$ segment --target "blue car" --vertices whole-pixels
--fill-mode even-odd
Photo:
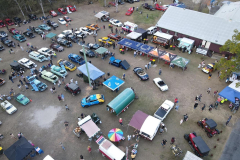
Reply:
[[[44,83],[36,79],[36,77],[34,76],[28,77],[30,76],[26,76],[26,77],[31,85],[32,86],[32,90],[35,91],[42,91],[46,90],[48,86]]]
[[[76,54],[70,53],[68,56],[69,60],[73,62],[78,63],[80,65],[81,65],[85,64],[85,60],[80,56]]]
[[[117,67],[118,67],[122,68],[126,70],[130,67],[129,63],[125,60],[121,61],[123,60],[115,59],[115,57],[113,56],[111,57],[110,57],[109,61],[110,59],[109,64],[116,66]]]
[[[26,38],[23,36],[19,34],[11,36],[16,40],[20,42],[22,42],[26,41]]]
[[[145,81],[149,79],[149,77],[147,73],[146,74],[145,70],[140,67],[135,67],[133,70],[134,72],[140,79],[141,80]]]
[[[100,104],[104,103],[105,99],[104,100],[104,95],[100,94],[93,94],[95,95],[91,95],[82,99],[81,103],[82,107],[88,107],[92,105],[99,104]]]

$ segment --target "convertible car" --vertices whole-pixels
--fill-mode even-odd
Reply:
[[[147,73],[146,74],[145,70],[140,67],[135,67],[133,70],[134,72],[140,79],[141,80],[145,81],[149,79],[149,77]]]

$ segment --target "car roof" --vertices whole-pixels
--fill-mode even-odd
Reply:
[[[97,98],[97,94],[93,94],[95,95],[90,95],[90,99],[92,100],[96,100]]]
[[[30,59],[24,58],[23,58],[19,60],[20,62],[20,60],[24,62],[26,62]]]
[[[195,137],[192,139],[195,144],[198,148],[201,153],[204,154],[208,153],[210,150],[210,149],[203,139],[202,140],[201,136],[197,136],[199,137]]]
[[[217,124],[213,119],[210,119],[206,121],[206,123],[210,128],[211,129],[216,128]]]
[[[78,87],[79,86],[74,83],[70,83],[68,86],[68,88],[71,88],[72,90],[76,90]]]
[[[17,98],[21,95],[25,96],[23,94],[19,93],[15,95],[14,98]]]

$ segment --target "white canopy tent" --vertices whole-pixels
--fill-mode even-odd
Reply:
[[[105,15],[106,14],[104,14],[100,12],[98,12],[95,16],[95,17],[100,18]]]
[[[158,31],[158,32],[155,33],[154,36],[161,37],[165,39],[170,40],[173,38],[173,35],[168,34],[164,33]]]
[[[139,38],[142,34],[140,33],[134,32],[132,32],[127,35],[126,36],[131,39],[135,40]]]

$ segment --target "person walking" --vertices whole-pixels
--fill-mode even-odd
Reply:
[[[188,119],[188,115],[186,115],[188,114],[184,115],[184,121],[187,121]]]
[[[232,117],[232,114],[228,119],[226,123],[226,127],[230,121]]]
[[[147,67],[149,70],[149,63],[147,63]]]
[[[59,78],[58,83],[58,87],[62,86],[61,85],[61,80]]]
[[[131,139],[131,135],[128,135],[127,137],[129,142]]]
[[[20,47],[23,52],[24,50],[24,49],[21,45]]]
[[[61,141],[60,144],[60,145],[65,152],[65,147],[63,145]]]
[[[73,78],[71,78],[70,81],[70,83],[73,83]]]
[[[65,84],[65,80],[64,82],[65,78],[63,76],[62,79],[62,83]]]
[[[196,109],[198,105],[198,104],[197,100],[196,102],[195,100],[194,109]]]
[[[122,75],[123,80],[125,80],[125,73],[123,73],[123,77]]]
[[[211,90],[210,86],[207,91],[208,94],[210,94]]]
[[[199,100],[198,99],[198,94],[195,98],[195,101]]]
[[[116,26],[115,32],[117,35],[118,31],[117,27]]]
[[[10,134],[11,138],[17,139],[11,132]]]
[[[92,150],[90,146],[88,146],[87,149],[90,154]]]
[[[134,51],[134,57],[136,57],[137,53],[138,52]]]
[[[161,143],[164,148],[167,142],[167,140],[165,139],[163,139],[162,143]]]
[[[64,100],[64,94],[61,93],[61,98],[63,102]]]
[[[145,70],[147,70],[148,69],[148,65],[146,64],[145,66]]]
[[[161,67],[159,70],[159,75],[161,75],[162,71]]]
[[[201,93],[198,97],[199,102],[201,102],[202,95]]]
[[[76,79],[75,84],[78,85],[78,81]]]
[[[212,75],[213,74],[209,73],[208,80],[210,80]]]
[[[178,102],[178,98],[176,97],[174,101],[175,104],[179,103]]]
[[[151,61],[147,64],[149,64],[149,68],[151,68]]]
[[[175,140],[176,140],[175,137],[172,137],[171,142],[170,144],[174,144]]]
[[[70,109],[69,108],[67,104],[65,104],[66,111]]]
[[[61,101],[62,100],[60,95],[58,95],[58,100]]]
[[[14,83],[12,75],[9,75],[9,80],[13,81],[11,82]]]
[[[69,128],[68,127],[69,122],[65,121],[64,120],[65,129]]]
[[[202,108],[202,113],[204,109],[205,109],[206,105],[204,104]]]
[[[103,29],[105,30],[105,25],[103,25]]]
[[[215,92],[214,90],[214,94],[213,97],[214,97],[218,94],[218,90],[216,90]]]
[[[119,122],[121,126],[123,126],[123,122],[122,124],[123,121],[122,118],[119,118]]]
[[[113,28],[112,26],[111,31],[113,34]]]

